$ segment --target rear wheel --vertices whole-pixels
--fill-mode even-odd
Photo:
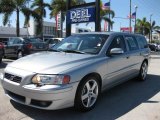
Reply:
[[[86,78],[84,81],[83,80],[80,84],[77,90],[75,101],[75,108],[79,111],[85,112],[93,109],[94,108],[99,96],[100,92],[100,87],[98,79],[95,77],[90,77]]]
[[[141,66],[140,72],[138,77],[140,77],[138,78],[142,81],[146,80],[148,69],[148,65],[146,61],[144,61]]]

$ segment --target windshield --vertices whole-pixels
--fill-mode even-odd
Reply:
[[[80,34],[82,35],[74,35],[64,39],[63,41],[57,44],[51,48],[51,50],[56,51],[70,52],[79,53],[85,53],[94,54],[98,54],[101,49],[103,46],[108,37],[108,35],[95,35],[97,34],[84,35]]]

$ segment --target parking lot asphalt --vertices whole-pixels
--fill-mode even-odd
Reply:
[[[49,111],[41,110],[25,106],[17,103],[11,100],[7,97],[6,97],[2,88],[0,84],[0,120],[29,120],[33,119],[40,120],[112,120],[116,119],[121,120],[160,120],[160,54],[158,53],[153,53],[151,63],[149,67],[148,76],[147,80],[144,82],[140,82],[136,79],[131,80],[115,87],[109,90],[108,90],[102,94],[96,106],[92,111],[85,113],[81,113],[76,111],[75,112],[73,108],[63,109],[64,110]],[[7,64],[8,64],[13,61],[12,60],[4,59],[2,64],[0,66],[0,72],[3,72],[3,70]]]

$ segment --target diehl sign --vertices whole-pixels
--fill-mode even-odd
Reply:
[[[85,8],[81,8],[73,9],[67,12],[67,24],[81,23],[88,22],[94,22],[95,20],[95,7],[89,7]]]

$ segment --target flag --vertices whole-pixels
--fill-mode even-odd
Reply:
[[[128,15],[127,18],[135,19],[136,17],[136,12],[132,13],[132,15]]]
[[[110,9],[110,2],[106,2],[108,3],[104,3],[102,7],[103,11],[104,10]]]
[[[136,17],[136,12],[132,13],[132,19],[135,19]]]

